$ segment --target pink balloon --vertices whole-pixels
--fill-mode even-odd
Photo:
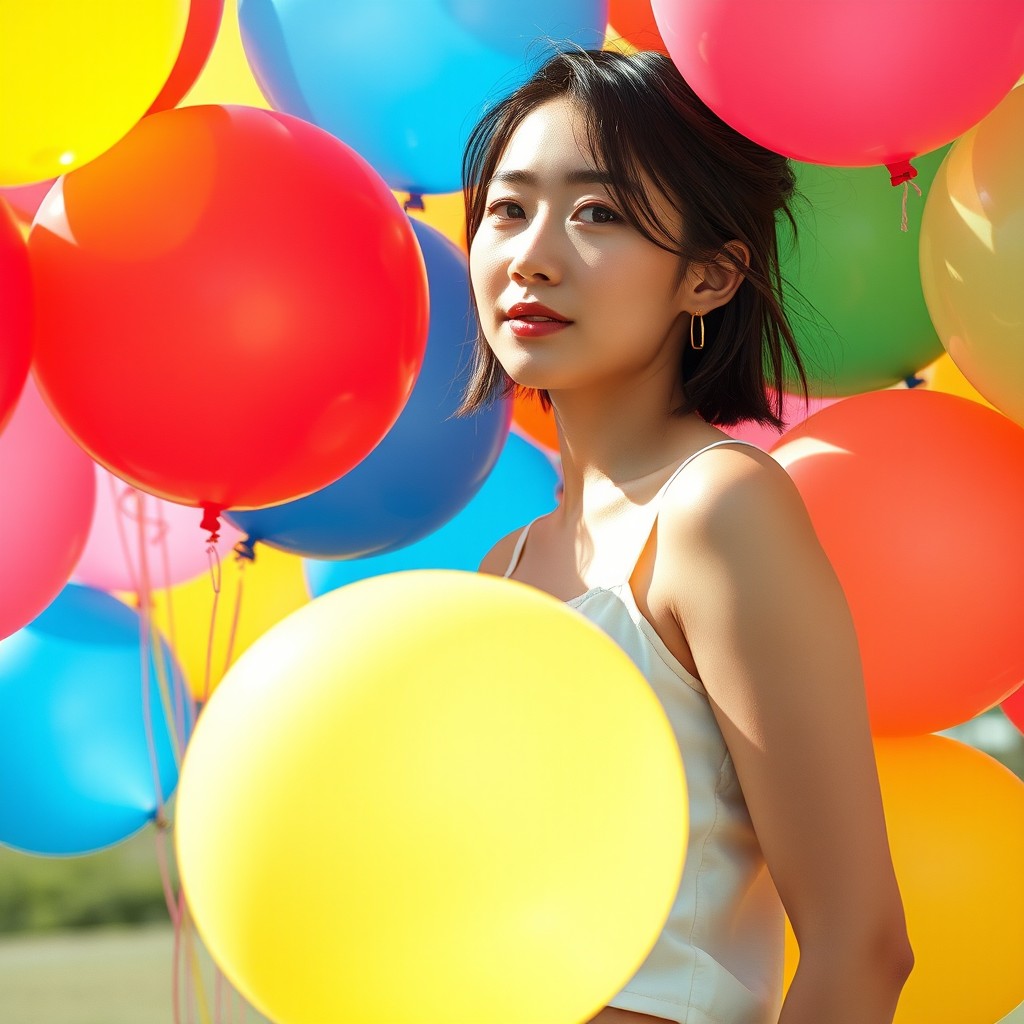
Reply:
[[[56,179],[51,179],[22,186],[13,186],[0,188],[0,197],[8,203],[18,218],[26,224],[30,224],[43,200]]]
[[[891,172],[912,157],[944,145],[984,118],[1012,88],[1024,66],[1024,21],[1020,0],[902,0],[892,3],[881,0],[685,0],[653,0],[654,16],[672,59],[695,91],[714,112],[740,132],[768,148],[801,161],[844,166],[886,164]]]
[[[802,422],[814,413],[840,400],[833,398],[824,398],[811,396],[806,402],[803,396],[783,394],[783,417],[785,424],[783,431],[752,421],[744,421],[738,424],[723,428],[729,435],[739,440],[751,442],[766,451],[776,444],[783,433]]]
[[[64,587],[85,544],[93,514],[96,487],[92,461],[63,430],[49,412],[31,378],[25,384],[11,420],[0,436],[0,480],[4,489],[0,509],[0,640],[21,628],[43,611]]]
[[[179,584],[209,570],[208,532],[200,528],[202,511],[170,502],[138,490],[96,464],[96,506],[92,526],[83,552],[74,572],[74,580],[104,590],[138,592],[142,587],[140,540],[145,542],[145,565],[151,590]],[[222,523],[216,549],[221,560],[230,557],[232,548],[244,536],[230,524]]]

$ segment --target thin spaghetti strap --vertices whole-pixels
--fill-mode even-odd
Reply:
[[[660,501],[671,484],[687,465],[703,453],[717,447],[727,445],[742,445],[753,448],[759,452],[764,450],[752,443],[731,438],[727,438],[712,443],[692,454],[681,463],[662,487],[655,500]]]
[[[527,524],[522,530],[515,546],[508,566],[504,574],[504,578],[508,578],[518,565],[529,531],[532,526],[540,517],[536,517]]]
[[[655,514],[650,527],[639,548],[625,577],[626,582],[631,580],[637,565],[655,527],[660,509],[660,504],[669,487],[687,465],[703,453],[714,448],[727,445],[742,445],[753,448],[760,452],[764,451],[753,443],[730,438],[726,438],[710,444],[698,450],[685,459],[676,469],[661,488],[652,502],[655,506]]]

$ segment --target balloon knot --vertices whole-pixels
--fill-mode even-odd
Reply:
[[[421,211],[425,209],[422,194],[410,192],[406,200],[403,205],[403,209],[407,212],[411,210]]]
[[[918,173],[917,169],[912,165],[909,159],[906,159],[885,165],[890,174],[891,185],[895,187],[916,177]]]
[[[926,379],[915,374],[912,374],[905,378],[904,382],[909,389],[913,389],[926,383]]]
[[[233,550],[238,559],[250,561],[255,561],[255,544],[257,540],[248,535],[234,545]]]
[[[163,808],[160,808],[156,813],[154,817],[154,824],[158,831],[165,832],[170,830],[172,826],[171,822],[167,817]]]
[[[222,509],[218,506],[206,503],[201,506],[203,511],[203,516],[200,527],[203,530],[209,531],[210,535],[207,539],[208,543],[216,543],[219,539],[219,531],[220,527],[219,518]]]

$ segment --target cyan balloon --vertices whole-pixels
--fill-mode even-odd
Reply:
[[[0,842],[31,854],[68,855],[90,853],[129,837],[156,816],[158,799],[145,725],[139,621],[138,614],[108,594],[90,587],[68,584],[46,610],[25,627],[0,642],[0,719],[5,725],[0,751]],[[181,676],[163,644],[161,669],[168,682],[166,711],[152,650],[149,665],[149,715],[161,795],[168,800],[178,782],[174,745],[188,736],[191,720]]]
[[[419,542],[385,555],[344,561],[304,560],[307,581],[314,598],[366,577],[413,569],[450,569],[474,571],[485,554],[498,539],[537,516],[547,513],[555,507],[559,476],[546,455],[541,450],[517,435],[510,434],[496,465],[479,492],[461,512],[438,530]]]
[[[475,325],[469,301],[468,273],[464,254],[435,229],[419,221],[411,221],[425,260],[429,289],[430,325],[425,357],[414,390],[396,423],[372,453],[338,481],[307,497],[265,509],[230,513],[225,517],[255,540],[304,557],[357,558],[395,550],[417,541],[436,530],[463,508],[480,488],[499,456],[511,423],[511,401],[502,401],[468,418],[451,418],[460,401]]]
[[[393,189],[415,193],[451,192],[460,188],[461,155],[468,132],[483,111],[523,82],[556,49],[571,45],[601,48],[607,22],[607,0],[523,0],[512,7],[450,0],[240,0],[239,19],[246,56],[261,89],[276,109],[294,114],[329,131],[367,159]]]

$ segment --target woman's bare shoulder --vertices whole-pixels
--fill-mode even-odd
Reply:
[[[507,534],[494,544],[481,561],[477,572],[500,576],[504,575],[509,564],[516,544],[524,527],[520,527]]]

